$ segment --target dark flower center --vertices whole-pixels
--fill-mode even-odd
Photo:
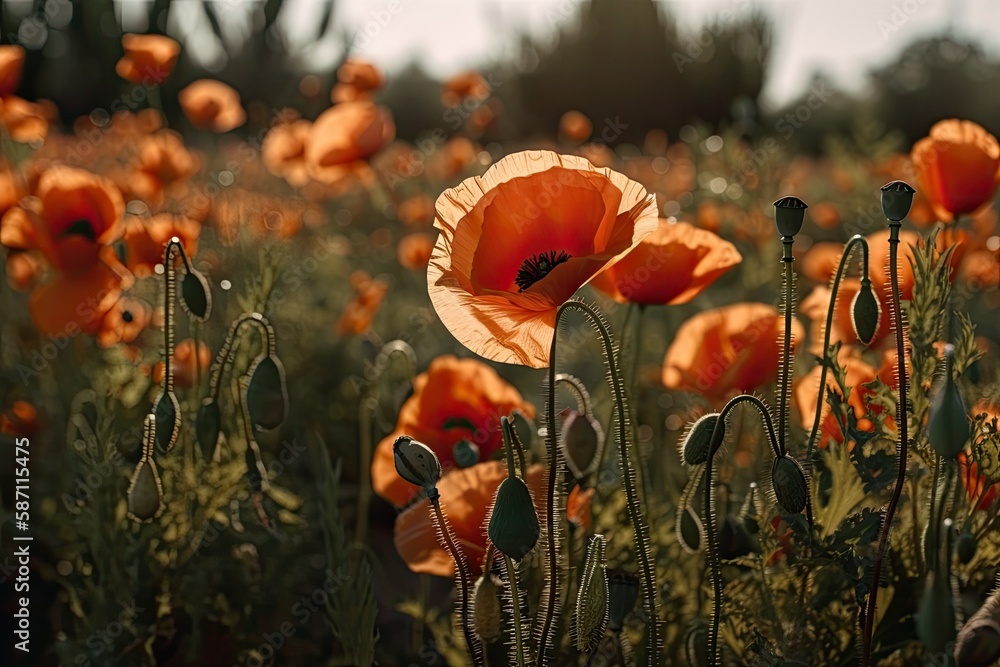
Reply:
[[[121,314],[122,320],[127,323],[131,323],[134,319],[132,314],[129,310],[124,310]]]
[[[97,240],[97,236],[92,223],[85,218],[81,218],[74,221],[62,232],[60,236],[80,235],[93,242]]]
[[[566,251],[552,251],[539,253],[527,259],[521,264],[514,281],[519,287],[519,293],[524,291],[547,275],[558,265],[569,260],[571,256]]]

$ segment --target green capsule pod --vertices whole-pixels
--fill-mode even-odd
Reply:
[[[853,300],[851,308],[851,318],[855,333],[859,340],[867,346],[872,343],[879,326],[881,314],[881,307],[870,282],[867,276],[861,280],[860,288]]]
[[[155,431],[154,439],[157,453],[164,454],[171,450],[178,440],[181,423],[179,403],[173,390],[162,391],[154,403]]]
[[[127,506],[129,517],[138,522],[149,522],[160,514],[162,507],[162,487],[155,464],[151,459],[143,459],[137,466],[133,473],[127,493]]]
[[[676,532],[679,544],[688,553],[694,554],[700,552],[704,537],[704,527],[701,519],[691,506],[683,506],[679,508],[676,521]]]
[[[946,459],[955,459],[964,449],[970,435],[970,423],[965,405],[954,379],[952,371],[953,347],[948,344],[945,351],[944,373],[932,391],[928,420],[928,438],[933,451]]]
[[[955,541],[954,548],[955,554],[960,564],[965,565],[971,562],[975,556],[977,549],[977,541],[975,535],[970,532],[966,531],[960,534]]]
[[[501,553],[519,562],[534,548],[540,535],[540,526],[538,516],[527,485],[517,477],[510,476],[502,482],[497,490],[487,529],[489,539]]]
[[[204,399],[196,417],[195,425],[196,437],[205,460],[210,460],[214,455],[221,431],[221,411],[218,403],[210,397]]]
[[[724,421],[718,428],[716,438],[712,439],[713,431],[715,433],[720,414],[716,413],[711,413],[703,416],[693,423],[682,441],[681,450],[682,457],[687,465],[697,465],[704,464],[720,447],[725,437],[725,425]]]
[[[604,535],[593,535],[588,544],[582,574],[580,588],[576,603],[574,633],[574,639],[577,650],[584,652],[590,652],[594,650],[604,633],[608,620],[608,586],[606,568],[606,540]]]
[[[285,419],[288,407],[288,396],[284,369],[280,360],[276,355],[259,356],[248,372],[250,378],[247,394],[247,409],[255,426],[264,430],[274,430],[281,426]]]
[[[896,180],[881,186],[881,206],[886,219],[897,222],[903,220],[910,210],[915,189],[904,181]]]
[[[467,468],[472,466],[479,462],[480,458],[480,450],[477,445],[464,439],[456,443],[453,448],[453,457],[457,466],[461,468]]]
[[[406,481],[427,490],[434,489],[442,474],[440,462],[436,455],[430,448],[406,435],[397,438],[393,445],[394,458],[396,471]]]
[[[790,514],[796,514],[802,512],[806,505],[808,490],[807,483],[802,469],[795,460],[786,456],[775,458],[771,471],[772,486],[778,503],[784,511]]]
[[[775,220],[777,229],[782,236],[787,238],[794,237],[800,230],[804,219],[805,209],[808,208],[807,204],[799,198],[792,196],[786,196],[775,201],[773,204],[775,208]]]
[[[600,424],[591,415],[571,409],[566,411],[566,415],[563,420],[560,435],[559,442],[567,467],[577,481],[581,481],[594,472],[599,463],[598,453],[604,440],[604,435]]]
[[[206,277],[200,272],[192,268],[186,272],[181,284],[181,306],[191,318],[203,322],[209,318],[212,302],[210,289]]]

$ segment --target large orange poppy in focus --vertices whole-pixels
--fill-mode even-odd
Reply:
[[[506,465],[500,461],[487,461],[462,470],[456,470],[444,476],[438,484],[442,509],[465,553],[472,576],[477,577],[482,571],[482,563],[487,548],[486,517],[500,483],[507,477]],[[454,576],[455,564],[451,557],[439,544],[428,499],[422,499],[398,515],[395,525],[394,537],[397,550],[410,569],[415,572],[446,577]],[[545,468],[540,464],[529,466],[526,482],[532,492],[537,511],[542,515],[545,495],[542,486]]]
[[[435,452],[445,470],[456,468],[455,445],[464,440],[478,447],[480,461],[488,459],[503,448],[500,419],[516,409],[533,419],[535,408],[525,401],[517,390],[506,382],[490,367],[476,359],[460,359],[450,355],[435,358],[426,372],[418,375],[414,382],[414,393],[402,406],[395,430],[379,443],[374,454],[371,472],[374,491],[399,507],[416,496],[418,489],[401,478],[396,472],[392,445],[397,437],[406,434],[425,444]]]
[[[910,155],[922,190],[936,215],[943,221],[951,221],[957,216],[973,213],[991,202],[997,189],[1000,166],[1000,145],[995,137],[977,124],[967,120],[949,119],[937,123],[931,128],[929,135],[915,144]]]
[[[439,196],[435,225],[441,232],[428,268],[428,283],[431,300],[440,319],[459,341],[478,355],[492,360],[540,368],[548,365],[556,312],[580,287],[632,250],[646,235],[656,229],[658,219],[655,199],[639,184],[610,169],[598,169],[582,158],[545,151],[526,151],[504,157],[481,176],[470,178]]]
[[[663,383],[668,389],[681,390],[700,394],[712,400],[724,400],[737,392],[747,392],[773,381],[777,377],[781,348],[778,340],[783,331],[783,319],[774,307],[761,303],[739,303],[697,314],[681,326],[667,352],[663,366]],[[794,348],[803,334],[803,328],[797,320],[792,319],[792,343]]]
[[[662,219],[657,229],[642,240],[634,249],[618,262],[594,278],[592,285],[621,303],[633,303],[653,305],[675,305],[689,302],[728,270],[742,261],[742,257],[733,245],[713,233],[682,222],[672,224]]]

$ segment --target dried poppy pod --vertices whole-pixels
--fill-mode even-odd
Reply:
[[[804,474],[798,462],[788,456],[776,457],[771,470],[772,484],[777,502],[787,513],[794,514],[802,512],[806,505],[808,488]]]
[[[501,553],[519,562],[534,548],[540,535],[539,519],[527,485],[520,479],[514,476],[510,476],[499,484],[487,529],[489,539]]]
[[[711,413],[703,416],[693,423],[682,442],[681,451],[684,461],[689,465],[698,465],[703,464],[720,448],[725,436],[725,422],[719,426],[716,438],[712,441],[712,436],[719,418],[719,413]]]
[[[944,354],[944,374],[939,380],[932,394],[928,420],[928,439],[933,450],[939,455],[947,459],[955,459],[964,449],[970,435],[970,425],[965,405],[954,379],[952,369],[954,350],[953,345],[947,345]]]
[[[433,451],[425,445],[407,436],[399,436],[393,444],[393,449],[396,471],[403,479],[426,490],[428,494],[437,497],[436,486],[442,475],[440,463]]]
[[[567,466],[577,481],[583,480],[595,471],[600,462],[597,455],[604,440],[603,430],[599,422],[588,413],[570,409],[563,419],[559,442]]]
[[[495,578],[490,572],[485,572],[476,583],[473,595],[473,626],[477,635],[484,641],[490,642],[499,638],[501,627],[501,606],[499,596],[499,587]]]
[[[773,204],[775,208],[775,218],[776,226],[780,234],[785,238],[790,238],[795,236],[800,230],[803,223],[805,210],[808,206],[805,202],[798,198],[793,196],[787,196],[776,200]]]
[[[871,344],[879,327],[881,312],[881,307],[872,287],[870,279],[866,275],[861,282],[860,287],[853,300],[851,308],[851,318],[855,333],[860,341],[867,346]]]
[[[898,222],[905,218],[911,207],[915,189],[904,181],[898,180],[886,184],[881,187],[881,205],[885,217],[891,221]]]
[[[592,537],[587,547],[579,593],[576,603],[574,631],[576,648],[580,651],[591,652],[597,645],[603,635],[608,622],[608,605],[609,597],[606,567],[606,538],[598,533]]]

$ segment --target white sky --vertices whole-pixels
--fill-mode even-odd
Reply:
[[[779,104],[798,94],[816,69],[823,69],[842,85],[857,91],[869,69],[892,58],[899,50],[919,36],[933,34],[950,25],[958,35],[977,38],[990,51],[1000,50],[1000,0],[745,0],[669,0],[663,2],[686,29],[694,30],[725,10],[743,11],[760,6],[775,22],[775,46],[764,94],[766,101]],[[514,53],[513,28],[520,28],[540,37],[551,33],[553,20],[564,15],[573,16],[579,0],[338,0],[338,26],[357,36],[368,25],[374,36],[364,41],[362,53],[391,73],[416,58],[433,74],[442,77]],[[304,10],[318,0],[290,0]]]

